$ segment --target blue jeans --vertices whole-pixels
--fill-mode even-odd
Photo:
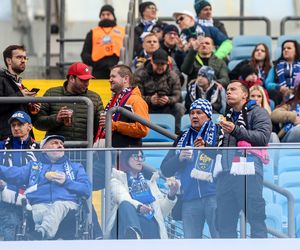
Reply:
[[[300,142],[300,126],[296,126],[292,128],[291,128],[282,139],[281,141],[284,142],[292,142],[290,143],[295,142]]]
[[[135,229],[140,235],[144,239],[160,239],[160,232],[158,224],[154,217],[149,220],[142,215],[138,214],[136,208],[130,203],[124,200],[119,206],[118,213],[115,225],[112,230],[111,235],[112,238],[122,239],[126,239],[126,231],[131,227]]]
[[[218,233],[215,226],[216,210],[217,205],[216,200],[216,196],[214,195],[212,196],[204,197],[200,199],[189,201],[184,201],[182,207],[182,216],[184,232],[184,238],[202,238],[203,230],[205,222],[206,221],[209,227],[210,233],[212,238],[218,238]]]

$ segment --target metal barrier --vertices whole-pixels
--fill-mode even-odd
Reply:
[[[280,22],[280,35],[285,35],[285,26],[286,22],[291,21],[300,21],[300,17],[298,16],[285,16],[287,17],[283,17]]]

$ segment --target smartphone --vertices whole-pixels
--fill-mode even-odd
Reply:
[[[33,88],[29,91],[32,92],[38,93],[40,89],[38,88]]]

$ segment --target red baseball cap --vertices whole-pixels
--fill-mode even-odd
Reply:
[[[83,80],[95,79],[95,77],[91,75],[89,68],[87,65],[81,62],[76,62],[69,67],[67,76],[72,75],[74,75],[80,79]]]

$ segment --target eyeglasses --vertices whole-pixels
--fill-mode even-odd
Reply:
[[[132,154],[132,156],[135,161],[139,161],[140,160],[142,162],[146,161],[145,160],[145,156],[143,155],[136,154]]]
[[[20,60],[24,59],[23,60],[27,62],[29,59],[27,56],[17,55],[19,56],[15,56],[16,59]]]
[[[185,18],[186,17],[182,16],[177,19],[176,20],[176,24],[178,24],[184,20]]]

